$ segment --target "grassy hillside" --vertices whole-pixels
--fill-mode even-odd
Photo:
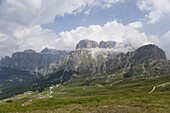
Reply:
[[[123,79],[119,78],[115,79],[115,77],[110,77],[94,79],[90,81],[90,84],[86,85],[86,81],[84,77],[80,77],[72,79],[72,81],[64,84],[57,87],[52,88],[51,93],[49,88],[45,89],[42,93],[35,92],[31,94],[21,94],[9,99],[2,100],[0,104],[0,113],[12,112],[37,113],[35,112],[46,113],[52,113],[56,112],[69,113],[67,112],[76,113],[83,113],[81,112],[88,113],[126,113],[170,113],[170,85],[162,87],[157,87],[153,92],[149,94],[149,93],[153,88],[154,86],[159,85],[165,83],[170,83],[170,76],[168,75],[162,77],[142,78],[135,78]],[[28,100],[32,100],[31,105],[21,106],[24,102],[30,101]]]

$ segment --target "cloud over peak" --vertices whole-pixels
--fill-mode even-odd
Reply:
[[[112,40],[118,42],[129,43],[135,48],[139,47],[149,42],[145,33],[140,32],[139,29],[142,28],[142,24],[141,22],[137,22],[131,23],[126,26],[116,21],[110,21],[112,22],[108,22],[102,26],[98,25],[91,25],[87,27],[79,27],[70,31],[62,32],[60,33],[58,38],[56,41],[58,48],[63,48],[68,50],[70,49],[74,49],[77,42],[78,42],[83,39],[86,39],[98,41],[98,42],[103,40],[104,41]]]
[[[9,54],[12,52],[20,50],[31,49],[35,49],[33,50],[39,51],[45,47],[68,50],[73,50],[78,42],[83,39],[88,39],[98,41],[106,41],[111,40],[119,42],[128,43],[132,45],[135,48],[139,47],[147,43],[149,43],[148,39],[145,33],[139,31],[140,28],[142,28],[142,23],[140,22],[134,22],[127,25],[124,25],[113,20],[114,21],[108,22],[102,26],[98,25],[91,25],[87,27],[79,27],[75,29],[73,29],[69,31],[62,32],[58,35],[54,33],[50,30],[42,28],[40,25],[36,25],[23,28],[19,28],[15,30],[15,32],[11,35],[5,35],[1,34],[0,37],[4,37],[0,39],[0,43],[3,42],[3,44],[1,44],[2,48],[0,48],[6,50],[6,53]],[[10,51],[9,50],[10,48],[14,48]],[[11,45],[8,43],[11,42]],[[7,45],[9,46],[4,46]]]
[[[130,0],[128,2],[125,0],[0,0],[0,58],[9,55],[13,52],[20,51],[27,49],[33,49],[39,51],[45,47],[70,50],[74,49],[77,42],[83,39],[89,39],[94,40],[98,42],[102,40],[106,41],[109,40],[113,40],[118,42],[129,43],[135,48],[153,42],[168,50],[169,34],[168,30],[162,38],[158,38],[158,36],[154,36],[154,34],[151,36],[146,35],[145,30],[146,24],[150,25],[155,24],[170,13],[170,0],[136,0],[138,1]],[[72,30],[65,30],[57,34],[55,31],[57,27],[61,27],[54,21],[60,17],[64,17],[69,14],[70,15],[77,15],[81,18],[81,14],[87,13],[87,15],[82,17],[88,17],[92,18],[90,22],[87,18],[82,18],[88,20],[83,23],[89,22],[89,24],[85,26],[79,26],[73,25]],[[120,17],[125,18],[125,15],[119,13],[120,9],[119,5],[126,3],[126,5],[121,5],[125,8],[124,6],[129,6],[129,2],[134,2],[135,4],[132,8],[133,10],[137,10],[139,11],[134,11],[132,15],[128,15],[132,18],[134,17],[133,14],[143,12],[145,13],[145,17],[142,17],[141,21],[138,19],[131,19],[136,21],[130,21],[130,23],[116,21],[116,19],[122,21],[127,20]],[[110,18],[104,18],[102,24],[93,21],[96,20],[102,20],[104,14],[103,10],[108,11],[108,14],[113,16]],[[55,24],[55,28],[50,28],[41,27],[45,24],[51,24]],[[94,9],[95,10],[101,9],[96,16],[90,14],[94,13],[90,11]],[[115,18],[114,14],[116,12],[118,12],[117,16],[121,18]],[[78,24],[72,22],[71,18],[68,24]],[[67,22],[64,26],[67,27]],[[114,13],[112,13],[113,9]],[[99,14],[103,14],[102,16]]]

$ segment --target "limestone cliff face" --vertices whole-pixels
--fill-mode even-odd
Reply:
[[[77,49],[73,51],[68,55],[64,58],[55,63],[50,64],[47,68],[46,68],[40,71],[45,74],[42,75],[48,75],[46,74],[54,73],[61,70],[68,71],[73,71],[79,73],[80,75],[82,74],[93,75],[98,73],[115,74],[119,75],[123,77],[142,76],[155,76],[160,75],[169,71],[169,64],[164,51],[158,47],[154,45],[146,45],[137,49],[137,50],[125,53],[120,50],[116,48],[116,42],[110,41],[106,42],[102,41],[98,44],[97,43],[93,44],[95,42],[91,41],[83,40],[78,43],[76,47],[77,47]]]
[[[64,58],[56,62],[51,63],[48,67],[41,70],[39,71],[44,75],[46,75],[55,72],[59,70],[63,70],[70,71],[70,70],[75,71],[81,74],[91,74],[91,73],[95,67],[100,65],[106,61],[121,52],[118,50],[116,50],[116,42],[114,41],[106,41],[108,42],[101,41],[98,45],[98,43],[92,40],[82,40],[76,45],[76,49],[73,51],[68,55]]]
[[[92,40],[82,40],[76,45],[76,49],[81,48],[94,48],[98,47],[98,43]]]
[[[116,44],[116,42],[114,41],[108,41],[104,42],[106,41],[101,41],[99,44],[99,48],[115,48]]]
[[[28,70],[35,70],[37,68],[39,69],[47,67],[48,65],[55,61],[59,60],[64,57],[69,53],[65,51],[55,50],[49,49],[47,48],[43,50],[39,53],[38,53],[33,50],[26,50],[23,52],[19,52],[13,53],[11,59],[10,57],[6,57],[1,59],[0,64],[1,67],[5,67],[17,69]]]
[[[165,52],[161,49],[154,45],[148,45],[141,47],[133,52],[129,52],[126,54],[122,53],[107,61],[102,65],[98,67],[97,67],[96,71],[99,71],[96,73],[98,73],[104,70],[105,73],[112,74],[117,74],[121,75],[125,77],[138,76],[155,76],[163,74],[169,71],[169,65]]]
[[[51,64],[46,68],[39,71],[42,73],[43,73],[43,75],[49,74],[55,72],[59,70],[71,71],[75,71],[79,73],[80,74],[91,74],[91,73],[93,70],[93,68],[104,63],[104,62],[113,57],[113,56],[118,54],[120,52],[117,52],[111,49],[107,49],[93,48],[85,48],[81,49],[77,49],[73,51],[68,55],[64,58],[60,60],[57,62]]]
[[[85,39],[87,40],[82,40],[76,45],[76,49],[80,48],[78,49],[85,48],[115,48],[117,43],[114,41],[105,41],[107,42],[103,41],[99,42],[99,43],[95,41],[91,40],[89,40]]]
[[[154,45],[148,45],[141,47],[134,51],[126,52],[122,51],[123,49],[117,48],[117,43],[113,41],[108,41],[106,42],[102,41],[98,44],[97,42],[88,40],[81,40],[77,45],[75,50],[70,52],[62,51],[51,49],[46,48],[39,53],[32,50],[27,50],[23,52],[18,52],[13,54],[11,58],[7,57],[1,60],[0,65],[2,67],[6,67],[19,69],[30,70],[34,70],[38,67],[40,73],[45,76],[54,73],[61,72],[60,76],[65,75],[62,73],[69,72],[75,72],[81,75],[82,74],[93,75],[99,73],[114,74],[119,75],[123,77],[140,76],[155,76],[160,75],[169,71],[169,63],[167,59],[164,51],[158,47]]]

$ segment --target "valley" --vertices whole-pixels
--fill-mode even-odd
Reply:
[[[0,112],[5,112],[34,113],[39,112],[44,113],[65,112],[80,113],[84,112],[85,113],[98,113],[107,112],[118,113],[116,112],[123,113],[134,113],[138,112],[143,113],[168,113],[170,110],[170,102],[169,98],[170,90],[170,85],[165,87],[156,88],[153,92],[149,94],[153,87],[153,86],[169,82],[170,78],[169,74],[162,77],[148,78],[131,78],[123,80],[121,79],[116,79],[113,77],[108,78],[112,84],[108,83],[104,83],[100,82],[100,85],[95,83],[99,83],[98,79],[93,80],[89,86],[83,84],[83,77],[76,78],[71,82],[66,84],[62,84],[58,85],[52,89],[51,97],[48,96],[50,92],[50,87],[41,92],[35,92],[31,94],[20,94],[14,97],[6,99],[1,101],[0,108]],[[32,104],[23,106],[20,106],[25,102],[32,100]],[[3,102],[11,100],[11,103],[5,103]],[[108,79],[107,77],[102,79]]]

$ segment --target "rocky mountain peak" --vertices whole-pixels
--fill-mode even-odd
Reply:
[[[134,53],[134,56],[132,57],[133,61],[130,62],[134,62],[136,65],[137,63],[140,64],[145,62],[158,61],[162,59],[163,60],[167,60],[166,55],[164,51],[158,47],[154,45],[150,44],[151,45],[146,45],[137,49]]]
[[[6,57],[1,59],[0,64],[1,67],[5,67],[17,69],[27,70],[31,70],[31,71],[36,69],[38,66],[38,69],[44,68],[48,66],[50,64],[61,59],[70,53],[67,53],[69,52],[59,50],[44,48],[46,49],[44,49],[39,53],[35,51],[30,49],[31,50],[26,50],[22,52],[17,52],[12,54],[12,57]]]
[[[116,44],[116,42],[114,41],[108,41],[104,42],[106,41],[101,41],[99,44],[99,48],[115,48]]]
[[[146,45],[137,49],[134,53],[134,58],[138,59],[143,58],[143,62],[144,61],[147,59],[157,60],[162,59],[166,60],[167,59],[166,56],[165,51],[164,51],[158,47],[154,45],[150,44],[151,45]]]
[[[52,53],[50,52],[55,50],[54,49],[50,49],[46,47],[47,48],[45,48],[40,52],[42,53],[46,53],[44,54],[48,53]]]
[[[86,40],[82,40],[76,45],[76,49],[81,48],[98,48],[96,47],[101,48],[115,48],[116,44],[118,44],[114,41],[102,41],[98,43],[98,42],[91,40],[84,39]]]
[[[31,49],[27,49],[29,50],[25,50],[24,53],[36,53],[36,51]]]
[[[168,67],[169,67],[168,61],[166,57],[166,55],[164,51],[158,47],[154,45],[146,45],[139,48],[135,51],[131,52],[129,52],[126,54],[120,54],[116,56],[112,59],[111,59],[104,64],[105,65],[105,69],[99,69],[101,70],[105,70],[107,73],[112,74],[110,73],[115,73],[119,72],[120,75],[124,75],[124,77],[141,76],[158,76],[169,71]],[[126,73],[125,75],[123,74]]]
[[[90,40],[84,39],[86,40],[82,40],[76,45],[76,49],[81,48],[94,48],[98,47],[98,43],[96,41]]]
[[[64,54],[62,53],[68,54],[68,52],[60,50],[52,49],[46,48],[44,49],[39,53],[44,54],[50,54],[57,55]]]

